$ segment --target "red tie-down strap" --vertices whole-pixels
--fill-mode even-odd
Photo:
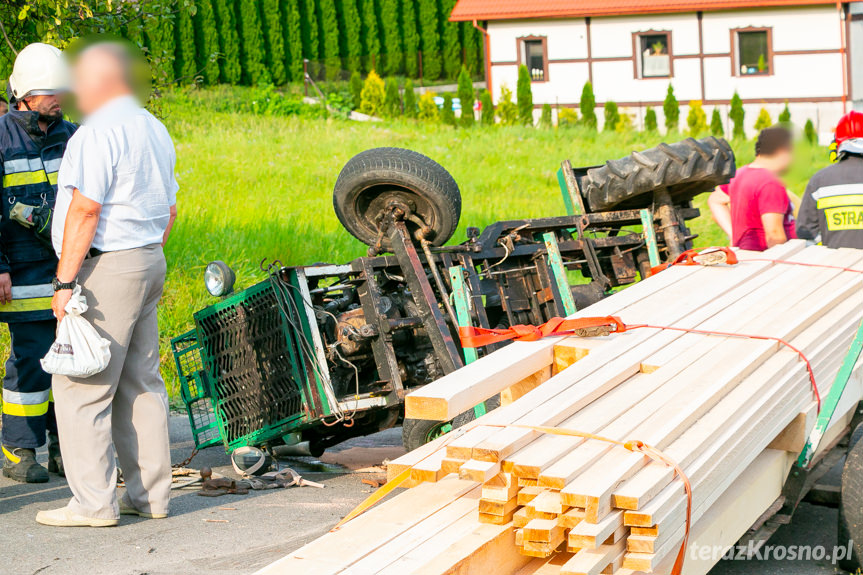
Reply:
[[[756,334],[750,334],[647,324],[626,325],[616,316],[567,319],[553,318],[541,326],[518,325],[505,329],[489,329],[469,327],[460,327],[459,332],[462,346],[471,348],[480,347],[505,341],[536,341],[544,337],[574,335],[585,337],[602,336],[645,328],[676,331],[712,336],[742,338],[772,341],[776,342],[795,352],[805,364],[814,396],[817,402],[819,413],[821,408],[821,399],[811,363],[802,351],[787,341],[778,337]]]

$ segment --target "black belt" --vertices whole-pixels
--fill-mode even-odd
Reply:
[[[98,257],[99,256],[103,255],[105,252],[96,248],[91,248],[88,252],[86,257],[85,259]]]

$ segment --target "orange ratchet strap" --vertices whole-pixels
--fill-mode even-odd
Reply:
[[[608,316],[604,317],[580,318],[573,319],[553,318],[541,326],[516,325],[506,329],[488,329],[468,327],[459,328],[462,347],[478,347],[505,341],[535,341],[547,336],[576,335],[586,337],[618,333],[645,328],[676,331],[706,335],[774,341],[794,351],[806,365],[813,393],[816,399],[819,413],[821,408],[821,400],[812,366],[810,362],[803,352],[784,339],[778,337],[755,334],[750,334],[646,324],[626,325],[617,316]]]
[[[650,274],[653,275],[670,267],[680,265],[688,266],[697,265],[709,266],[722,264],[733,265],[738,263],[738,259],[735,252],[727,247],[712,247],[702,250],[690,249],[679,255],[674,261],[651,268]]]
[[[536,341],[547,336],[558,335],[578,335],[587,337],[591,336],[604,335],[625,331],[626,327],[619,318],[612,316],[604,317],[576,318],[575,319],[553,318],[539,327],[530,325],[516,325],[506,329],[493,329],[470,327],[459,327],[460,342],[463,347],[474,348],[510,340],[521,341]]]

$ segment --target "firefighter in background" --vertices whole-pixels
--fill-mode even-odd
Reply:
[[[863,249],[863,112],[851,111],[841,118],[835,130],[835,156],[831,153],[835,163],[817,172],[811,179],[805,191],[797,218],[796,231],[799,238],[817,241],[830,248],[849,247]]]
[[[50,222],[56,194],[57,174],[67,142],[74,132],[76,126],[64,120],[58,96],[68,90],[69,72],[60,50],[47,44],[35,43],[27,46],[17,55],[9,81],[10,104],[8,113],[0,117],[0,286],[0,322],[8,323],[11,339],[11,349],[3,382],[2,429],[3,475],[21,482],[40,483],[48,481],[49,471],[64,474],[51,395],[51,376],[42,370],[40,362],[54,341],[56,322],[51,309],[52,283],[57,264],[56,256],[50,246]],[[45,444],[47,430],[49,461],[47,470],[36,462],[35,449]]]

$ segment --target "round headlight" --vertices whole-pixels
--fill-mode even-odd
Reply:
[[[213,296],[220,297],[230,294],[233,290],[236,277],[234,272],[228,265],[221,261],[215,261],[208,264],[205,270],[204,279],[207,291]]]

